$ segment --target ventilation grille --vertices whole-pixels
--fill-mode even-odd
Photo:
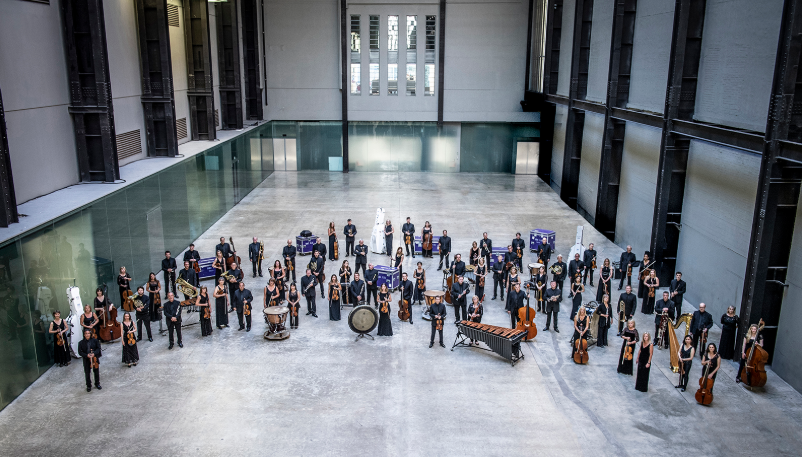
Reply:
[[[187,138],[187,124],[186,117],[184,118],[179,119],[176,121],[177,137],[179,140],[182,139]]]
[[[142,153],[140,130],[139,129],[116,135],[116,139],[118,154],[118,159],[124,159]]]
[[[216,109],[214,111],[214,122],[216,126],[220,126],[219,111],[220,110]]]
[[[177,5],[167,4],[167,11],[168,25],[174,27],[179,27],[179,9]]]

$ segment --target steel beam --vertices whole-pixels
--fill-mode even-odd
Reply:
[[[8,139],[2,99],[2,95],[0,92],[0,227],[8,227],[9,224],[18,222],[18,213],[12,174]]]
[[[237,7],[237,1],[216,3],[216,13],[218,64],[220,107],[220,120],[222,129],[243,129],[242,93],[241,82],[239,33]]]
[[[192,140],[216,140],[216,126],[214,116],[213,78],[212,74],[210,36],[208,13],[208,4],[206,0],[184,0],[185,38],[188,79],[188,90],[189,112]]]
[[[347,6],[347,0],[340,0],[340,22],[341,68],[341,107],[342,129],[342,141],[343,173],[349,173],[349,147],[348,136],[349,132],[348,123],[348,97],[350,92],[349,77],[350,43],[350,28],[348,23]]]
[[[437,126],[442,128],[444,115],[444,74],[445,52],[445,36],[446,14],[446,0],[440,0],[439,7],[439,34],[438,57],[438,82],[437,86],[438,96],[438,101]]]
[[[240,6],[242,27],[243,47],[245,99],[245,112],[247,120],[263,120],[263,109],[260,82],[259,47],[259,22],[257,12],[257,0],[240,0]]]

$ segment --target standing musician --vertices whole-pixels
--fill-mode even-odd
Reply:
[[[276,260],[273,267],[270,271],[271,278],[275,281],[276,288],[278,295],[277,304],[282,303],[286,298],[286,286],[287,274],[285,270],[281,265],[280,261]]]
[[[99,320],[96,315],[93,311],[91,306],[87,304],[84,307],[84,313],[82,314],[79,322],[82,327],[95,337],[97,336],[97,328],[99,324]],[[103,292],[98,287],[98,292]]]
[[[295,282],[290,287],[288,295],[288,306],[290,310],[290,314],[289,318],[290,322],[290,329],[298,329],[298,322],[299,318],[298,314],[300,310],[300,298]]]
[[[360,279],[360,275],[357,271],[354,275],[354,281],[351,282],[349,286],[349,297],[353,305],[357,306],[364,301],[366,296],[365,289],[365,282]]]
[[[344,301],[343,293],[343,285],[340,283],[336,274],[332,274],[330,279],[328,288],[329,290],[329,318],[333,321],[339,321],[341,317],[340,313],[341,305]]]
[[[557,255],[557,261],[551,268],[553,275],[552,279],[556,282],[559,289],[562,290],[567,273],[567,268],[563,260],[562,255]],[[556,273],[557,270],[560,273]]]
[[[559,333],[558,326],[558,322],[559,304],[562,300],[562,291],[556,287],[557,285],[555,281],[551,281],[550,288],[545,291],[544,298],[546,303],[545,310],[547,316],[546,325],[543,331],[548,331],[550,326],[552,315],[554,319],[554,328],[555,332]]]
[[[459,274],[457,282],[453,283],[450,292],[452,299],[452,303],[454,307],[455,317],[455,324],[462,320],[467,320],[467,294],[469,291],[469,284],[465,282],[463,276]]]
[[[539,312],[545,312],[546,305],[545,298],[545,292],[549,283],[545,268],[544,266],[540,266],[537,274],[534,279],[534,284],[536,292],[537,310]]]
[[[690,325],[690,331],[693,338],[692,343],[693,347],[701,352],[705,349],[703,348],[699,348],[699,343],[700,339],[708,340],[709,330],[713,325],[713,319],[711,314],[706,311],[706,305],[700,302],[698,311],[694,311]]]
[[[445,259],[446,268],[448,268],[449,262],[449,258],[451,251],[451,238],[447,234],[447,230],[443,230],[443,234],[439,239],[439,249],[440,261],[437,270],[440,271],[443,265],[443,260]]]
[[[305,275],[301,280],[301,287],[302,293],[306,299],[307,303],[307,311],[306,315],[312,315],[317,318],[316,311],[315,295],[316,295],[314,288],[317,284],[316,277],[312,275],[312,271],[307,268]]]
[[[666,312],[670,320],[667,322],[666,331],[673,331],[673,327],[672,322],[675,317],[675,310],[674,303],[671,299],[670,301],[668,292],[663,292],[663,298],[656,303],[655,309],[656,313],[655,320],[655,335],[660,335],[660,327],[662,319],[662,313]],[[664,334],[661,339],[665,348],[669,348],[669,338]],[[712,324],[712,318],[711,320],[711,326]]]
[[[638,290],[637,292],[638,298],[643,298],[646,290],[646,286],[644,284],[645,279],[649,276],[651,270],[648,266],[650,262],[649,252],[647,250],[644,254],[643,259],[639,266],[638,279]]]
[[[515,328],[518,321],[518,313],[520,308],[524,307],[524,298],[529,297],[529,291],[525,292],[521,291],[521,286],[520,282],[516,282],[513,289],[509,291],[509,294],[507,304],[505,308],[511,319],[511,328]]]
[[[313,255],[316,250],[325,263],[327,251],[326,245],[322,243],[321,237],[317,237],[316,240],[315,244],[313,246]]]
[[[518,267],[519,271],[522,271],[523,255],[525,251],[525,241],[521,237],[521,233],[517,231],[515,239],[513,239],[511,244],[516,255],[516,259],[515,262]]]
[[[219,279],[222,275],[227,269],[224,257],[222,251],[216,251],[216,256],[214,261],[212,265],[215,271],[215,283],[217,283]]]
[[[625,292],[621,294],[618,303],[624,301],[624,311],[625,317],[623,322],[619,322],[619,329],[618,336],[621,336],[623,329],[624,322],[631,320],[632,319],[637,306],[637,297],[632,292],[632,288],[628,285],[625,290]]]
[[[384,229],[385,237],[385,253],[387,256],[392,258],[393,254],[392,248],[393,244],[393,239],[394,229],[390,220],[388,219],[386,222]]]
[[[689,374],[691,369],[695,353],[695,349],[692,345],[692,338],[690,335],[686,335],[683,340],[682,344],[678,350],[677,355],[680,368],[680,372],[679,381],[675,388],[681,388],[682,392],[686,390],[689,378]]]
[[[417,262],[417,268],[413,272],[413,276],[415,283],[414,297],[414,301],[422,304],[425,303],[425,298],[424,293],[426,290],[426,278],[425,271],[422,266],[422,262]]]
[[[66,322],[61,317],[60,311],[56,310],[53,313],[53,321],[50,322],[48,331],[53,337],[53,348],[54,362],[60,367],[69,365],[71,359],[66,337],[68,328]]]
[[[157,279],[155,273],[150,272],[147,284],[146,284],[150,306],[150,318],[151,322],[161,320],[161,315],[160,311],[161,307],[161,284]]]
[[[279,304],[279,292],[274,279],[271,278],[268,283],[265,287],[263,294],[263,307],[278,306]]]
[[[329,225],[328,229],[327,229],[329,245],[329,260],[331,261],[338,260],[334,258],[335,252],[334,244],[337,239],[336,234],[336,229],[333,220]]]
[[[598,307],[596,313],[598,314],[597,331],[597,347],[604,347],[608,345],[608,331],[611,322],[612,308],[609,302],[609,295],[604,295],[601,303]]]
[[[583,254],[583,262],[584,266],[583,273],[583,284],[587,285],[588,275],[589,277],[591,286],[594,286],[593,279],[593,274],[596,267],[596,259],[597,253],[594,248],[594,244],[590,242],[588,249],[585,250]]]
[[[656,276],[655,270],[650,270],[649,276],[643,281],[646,288],[644,292],[642,306],[642,312],[645,314],[651,314],[655,312],[655,291],[659,286],[659,280]]]
[[[402,227],[402,231],[404,235],[404,243],[406,250],[406,255],[409,256],[410,254],[410,250],[412,251],[411,255],[413,259],[415,256],[414,240],[415,228],[414,224],[411,223],[411,218],[407,216],[406,222]]]
[[[631,268],[636,262],[635,254],[632,251],[632,246],[628,245],[625,252],[621,253],[619,264],[619,270],[621,277],[619,285],[618,290],[622,289],[624,281],[626,278],[627,284],[631,286]]]
[[[434,344],[435,332],[439,332],[439,343],[441,347],[445,348],[443,341],[443,322],[446,316],[446,306],[441,302],[442,298],[441,296],[436,296],[433,304],[429,308],[429,313],[431,317],[431,334],[429,348],[432,348]]]
[[[499,287],[501,284],[501,300],[504,300],[504,290],[505,269],[504,271],[505,264],[504,259],[500,253],[492,264],[493,278],[493,295],[492,300],[496,300]]]
[[[194,269],[190,267],[190,261],[183,261],[184,268],[179,271],[179,278],[182,279],[193,286],[197,288],[199,287],[199,281],[198,276]],[[185,300],[189,299],[188,295],[184,293],[184,298]]]
[[[225,260],[232,256],[236,255],[236,253],[232,251],[230,245],[225,241],[225,237],[220,237],[220,243],[215,246],[215,252],[220,251],[223,255],[223,259]]]
[[[421,241],[422,249],[422,255],[425,259],[426,257],[433,258],[432,249],[427,249],[423,248],[427,235],[433,240],[433,233],[432,228],[429,221],[425,221],[424,229],[423,227],[422,232],[422,237]]]
[[[713,343],[708,343],[706,349],[701,357],[702,370],[704,374],[704,367],[710,366],[710,371],[707,377],[715,381],[717,374],[721,366],[721,358],[717,351],[717,346]],[[713,387],[712,385],[709,390],[712,394]]]
[[[763,335],[759,333],[759,328],[758,324],[751,324],[745,335],[742,345],[742,352],[736,378],[736,383],[742,382],[741,375],[745,367],[748,355],[753,345],[757,345],[763,347],[764,342]],[[748,371],[747,374],[749,376]]]
[[[610,262],[608,258],[605,258],[599,274],[600,280],[600,284],[598,288],[597,287],[596,301],[599,302],[604,294],[611,295],[611,287],[613,276],[613,271],[610,265]]]
[[[194,269],[196,265],[200,260],[200,256],[199,252],[195,250],[195,245],[190,243],[189,248],[185,253],[184,252],[183,261],[190,261],[190,266]]]
[[[231,263],[231,270],[228,272],[230,276],[228,279],[229,295],[233,296],[234,291],[237,290],[239,282],[242,280],[243,275],[236,262]]]
[[[367,263],[367,259],[368,247],[364,244],[364,240],[360,239],[358,244],[355,249],[356,255],[356,260],[355,273],[359,271],[360,267],[362,268],[363,274],[365,274],[365,267]]]
[[[410,308],[413,302],[413,298],[414,286],[412,282],[408,278],[408,274],[403,272],[401,281],[399,285],[401,292],[401,300],[406,301],[408,305],[409,315],[409,323],[413,325],[413,315]]]
[[[546,269],[548,269],[548,265],[552,251],[552,249],[548,241],[547,237],[543,236],[541,242],[541,243],[538,247],[538,258],[540,263],[543,264]]]
[[[581,307],[573,320],[574,328],[574,333],[571,339],[572,353],[572,359],[578,346],[573,343],[577,340],[581,340],[582,339],[587,340],[589,335],[590,325],[590,320],[585,307]]]
[[[259,277],[262,277],[262,252],[261,245],[258,241],[258,237],[253,237],[253,242],[249,245],[248,249],[249,259],[252,264],[253,277],[255,278],[258,272]]]
[[[339,271],[339,281],[344,287],[343,293],[345,294],[345,298],[343,299],[342,303],[346,304],[350,304],[351,302],[349,295],[348,295],[350,283],[351,281],[352,271],[347,260],[343,260],[342,265]]]
[[[221,277],[218,279],[218,283],[214,291],[213,295],[215,299],[215,313],[216,325],[218,329],[222,329],[225,325],[227,328],[229,323],[226,309],[228,301],[228,295],[225,283],[225,279]]]
[[[478,244],[475,240],[472,244],[472,246],[469,251],[469,261],[470,265],[474,265],[474,266],[478,264],[478,260],[480,256],[480,251],[478,245]]]
[[[484,301],[486,278],[488,273],[484,257],[480,257],[477,265],[474,272],[475,273],[476,281],[475,291],[474,294],[479,297],[480,301]]]
[[[161,265],[165,282],[165,287],[166,291],[176,292],[176,275],[177,265],[175,259],[171,258],[171,251],[165,251],[165,259],[161,260]]]
[[[520,276],[518,273],[517,267],[512,266],[509,271],[506,283],[506,289],[508,293],[507,303],[508,305],[512,298],[511,294],[514,290],[515,284],[520,284],[521,280]]]
[[[482,318],[483,312],[483,307],[478,297],[475,294],[472,298],[472,304],[468,308],[468,318],[470,321],[480,323]],[[476,344],[478,347],[478,343],[471,339],[471,345]]]
[[[368,269],[365,273],[365,280],[366,284],[367,292],[366,304],[370,305],[372,296],[374,303],[375,307],[378,308],[378,299],[377,301],[378,285],[377,283],[378,279],[378,271],[373,268],[373,264],[372,263],[368,265]]]
[[[296,284],[296,269],[295,260],[297,252],[297,248],[293,245],[291,240],[289,238],[287,241],[287,246],[284,247],[282,251],[282,255],[284,259],[284,264],[288,271],[291,271],[292,275],[292,282]]]
[[[399,273],[403,274],[403,267],[402,263],[404,258],[404,253],[403,249],[400,245],[396,251],[395,258],[394,256],[394,261],[392,264],[394,268],[398,269]]]
[[[172,349],[174,344],[174,332],[177,334],[178,346],[183,348],[181,326],[181,307],[179,301],[176,300],[173,292],[168,292],[167,297],[167,301],[163,304],[165,319],[166,318],[169,335],[169,344],[168,349]]]
[[[199,291],[194,305],[199,309],[199,319],[202,337],[208,336],[212,334],[211,311],[211,304],[207,287],[203,286]],[[207,310],[209,314],[207,318]]]
[[[120,296],[120,303],[124,303],[124,293],[131,290],[130,288],[131,276],[127,273],[126,269],[123,265],[119,270],[120,273],[117,278],[117,283],[119,288]]]
[[[585,290],[584,286],[581,282],[581,276],[575,276],[573,281],[570,286],[569,298],[573,298],[572,310],[569,318],[573,320],[582,304],[582,294]]]
[[[479,241],[480,255],[485,258],[485,264],[490,267],[492,258],[492,240],[488,238],[488,233],[483,231],[483,238]]]
[[[346,257],[354,255],[354,246],[355,236],[357,233],[356,227],[352,223],[351,219],[348,219],[343,232],[346,238],[346,244],[345,255]]]
[[[321,294],[321,298],[325,299],[324,287],[325,279],[325,275],[324,271],[325,265],[325,254],[321,254],[320,251],[313,251],[313,257],[310,262],[307,268],[311,270],[314,276],[316,276],[320,287]]]
[[[143,335],[142,331],[143,323],[146,330],[149,342],[153,342],[150,321],[150,302],[148,297],[144,293],[144,288],[140,286],[136,291],[139,296],[138,300],[142,305],[136,308],[136,313],[135,315],[137,323],[137,330],[138,340],[141,340]]]
[[[457,276],[464,276],[466,269],[466,265],[461,259],[461,254],[456,254],[453,262],[450,269],[451,273]]]
[[[570,283],[574,284],[576,276],[581,278],[582,273],[585,269],[585,264],[580,258],[579,252],[574,255],[574,259],[569,262],[568,271]]]
[[[686,291],[686,285],[685,281],[681,279],[683,274],[680,272],[676,272],[675,279],[672,279],[669,290],[670,290],[672,300],[675,302],[675,306],[677,311],[677,316],[682,316],[681,308],[682,310],[683,298],[684,294]]]
[[[504,254],[505,270],[507,276],[511,267],[516,265],[515,260],[517,256],[514,252],[512,244],[507,246],[508,251]],[[505,279],[506,281],[506,276]]]
[[[94,375],[94,382],[95,386],[98,390],[102,389],[99,380],[99,366],[93,366],[96,360],[102,356],[102,352],[100,343],[97,339],[92,337],[90,330],[86,329],[83,331],[84,339],[79,342],[78,347],[79,356],[82,357],[86,383],[87,392],[91,392],[92,386],[90,375],[91,370]]]
[[[237,310],[237,314],[239,323],[239,331],[244,329],[249,332],[251,328],[252,315],[252,306],[253,296],[250,290],[246,289],[244,282],[240,282],[237,289],[233,295],[233,303]],[[245,319],[245,325],[243,325],[243,315]]]

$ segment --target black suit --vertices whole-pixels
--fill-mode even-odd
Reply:
[[[99,386],[99,368],[91,368],[91,360],[88,356],[91,352],[99,359],[102,355],[102,351],[100,343],[97,339],[89,337],[91,338],[88,340],[84,338],[78,343],[78,354],[82,357],[86,383],[87,388],[91,388],[90,370],[94,375],[95,386]]]
[[[349,224],[344,227],[343,235],[344,234],[346,238],[346,246],[345,255],[347,256],[351,255],[352,257],[354,254],[354,247],[355,235],[358,233],[356,228],[353,224]],[[348,234],[350,230],[350,235]]]
[[[628,265],[632,264],[634,269],[634,265],[636,262],[636,258],[634,253],[624,251],[621,255],[619,263],[619,268],[621,272],[621,277],[618,290],[622,289],[624,281],[625,280],[627,281],[627,285],[631,285],[631,276],[627,276]]]
[[[260,257],[259,253],[260,249],[260,243],[251,243],[249,246],[249,260],[251,261],[253,269],[253,277],[256,277],[256,275],[262,276],[262,270]]]
[[[431,326],[431,331],[430,344],[434,344],[435,332],[439,332],[439,341],[442,346],[443,342],[443,333],[442,329],[437,330],[437,320],[435,316],[440,315],[442,320],[444,321],[446,316],[446,306],[442,303],[434,303],[430,306]]]
[[[543,294],[546,305],[545,313],[547,314],[546,329],[550,327],[551,320],[553,315],[555,331],[558,329],[558,314],[560,310],[560,303],[562,300],[562,293],[561,289],[548,287]],[[557,297],[553,302],[552,297]]]
[[[504,308],[510,313],[511,323],[511,328],[515,328],[518,320],[518,310],[524,306],[524,300],[526,296],[526,292],[524,290],[516,291],[514,289],[509,291],[509,295],[506,307]]]
[[[320,257],[324,259],[326,258],[327,250],[326,245],[322,243],[317,243],[313,245],[313,253],[314,255],[314,251],[318,251],[320,253]]]
[[[697,347],[701,336],[704,329],[709,330],[713,325],[712,315],[706,311],[705,312],[695,311],[693,314],[690,326],[690,330],[693,339],[692,344],[694,348],[697,348],[697,354],[701,351]],[[701,352],[705,352],[706,352],[706,348],[702,348]],[[709,332],[708,334],[708,342],[709,340]]]
[[[313,275],[303,275],[301,281],[301,291],[307,301],[307,306],[308,314],[316,314],[315,289],[314,287],[317,283],[316,277]]]
[[[187,261],[190,262],[190,268],[194,269],[194,265],[193,262],[199,262],[200,260],[200,255],[198,251],[197,250],[193,250],[189,251],[189,250],[185,252],[183,257],[183,261]]]
[[[414,259],[414,240],[415,228],[414,224],[410,223],[405,223],[402,227],[402,234],[404,238],[404,242],[406,249],[406,255],[409,256],[410,254],[410,248],[412,251],[412,256]],[[406,238],[407,233],[409,234],[411,243],[407,245]]]
[[[356,297],[361,296],[363,302],[366,298],[366,294],[365,283],[362,279],[351,281],[349,288],[349,297],[353,305],[358,305],[360,300]]]
[[[311,271],[313,276],[316,276],[320,287],[321,294],[324,298],[324,288],[325,278],[324,271],[326,259],[321,253],[318,257],[313,257],[310,261],[308,267]],[[315,268],[312,268],[312,263],[315,263]]]
[[[233,295],[232,305],[236,308],[240,329],[244,328],[249,329],[251,328],[251,315],[244,315],[245,307],[247,305],[252,315],[253,305],[253,296],[250,290],[246,289],[236,289]],[[243,325],[243,316],[245,319],[245,325]]]
[[[463,276],[465,275],[466,267],[465,263],[462,261],[456,261],[456,260],[452,263],[451,267],[451,271],[457,276]]]
[[[161,266],[164,273],[164,279],[166,284],[165,289],[165,294],[172,290],[175,294],[176,290],[176,284],[175,286],[177,265],[175,259],[171,257],[170,260],[166,258],[161,261]],[[173,270],[168,273],[168,269]]]
[[[439,250],[440,260],[438,270],[442,269],[443,264],[443,260],[445,259],[446,268],[449,264],[449,260],[451,249],[451,238],[448,236],[441,236],[439,239]]]
[[[637,305],[637,299],[636,295],[632,293],[627,293],[625,292],[620,295],[619,302],[624,300],[625,306],[625,320],[631,319],[636,309]],[[619,333],[623,331],[624,322],[619,322]],[[618,306],[616,303],[616,311],[618,310]]]
[[[188,269],[181,269],[179,272],[179,278],[196,287],[199,287],[199,280],[196,272],[191,267]],[[186,301],[189,298],[187,294],[183,294]]]
[[[217,251],[218,251],[222,252],[224,260],[225,259],[227,259],[233,255],[233,251],[231,249],[229,244],[227,243],[223,243],[221,244],[217,244],[215,248],[215,258],[216,256]]]
[[[461,285],[458,281],[453,283],[450,292],[452,299],[452,303],[454,307],[455,317],[455,322],[458,322],[462,320],[467,320],[467,292],[469,288],[469,284],[465,280]],[[460,313],[461,310],[462,316]]]
[[[296,266],[295,261],[297,250],[295,246],[288,245],[284,247],[282,251],[282,255],[285,260],[285,266],[287,266],[287,259],[289,256],[289,262],[292,266],[292,276],[293,282],[296,282]]]
[[[684,280],[679,280],[673,279],[670,284],[670,288],[669,289],[673,294],[676,290],[677,294],[671,298],[674,302],[677,310],[677,317],[682,315],[681,311],[683,300],[684,293],[686,292],[686,284]]]
[[[570,284],[574,284],[576,275],[581,275],[585,267],[585,263],[581,260],[577,261],[578,260],[571,260],[569,263],[568,270],[570,281],[569,279]]]
[[[362,269],[362,273],[364,277],[364,275],[366,270],[367,260],[368,246],[363,244],[361,245],[357,245],[355,249],[356,255],[356,266],[354,272],[355,273],[359,272],[360,266]]]
[[[171,301],[167,301],[163,303],[163,309],[169,333],[169,342],[171,347],[174,342],[174,330],[177,335],[178,343],[182,345],[181,320],[181,308],[180,303],[176,300]],[[171,321],[173,317],[177,318],[175,322]]]
[[[487,239],[483,239],[479,240],[478,244],[480,251],[480,255],[484,257],[486,266],[492,266],[491,260],[492,254],[492,240],[488,238]]]
[[[518,266],[519,272],[522,268],[523,256],[526,251],[526,244],[525,240],[516,238],[512,240],[511,244],[513,248],[513,251],[516,255],[514,263]],[[518,258],[518,252],[519,248],[521,254]]]
[[[410,316],[408,320],[412,325],[413,321],[413,314],[411,311],[411,306],[413,302],[414,284],[409,280],[404,281],[402,280],[399,285],[400,289],[402,292],[402,299],[407,301],[409,304]]]
[[[567,274],[567,268],[564,262],[555,262],[554,266],[559,266],[562,270],[560,274],[553,274],[553,279],[557,284],[558,289],[562,290],[564,283],[565,278]]]
[[[551,247],[549,243],[544,244],[541,242],[538,247],[538,257],[539,261],[543,264],[548,272],[548,264],[552,251]]]
[[[147,333],[148,339],[152,339],[151,329],[150,324],[150,309],[149,298],[147,294],[146,294],[139,298],[143,306],[140,312],[137,308],[135,315],[137,322],[137,331],[138,337],[141,341],[143,335],[142,331],[143,323],[144,321],[145,328]]]
[[[590,283],[593,287],[593,276],[594,272],[592,266],[593,259],[598,253],[594,250],[586,249],[583,254],[583,261],[585,269],[583,273],[583,284],[587,284],[588,275],[590,278]]]
[[[497,291],[500,285],[501,293],[501,299],[504,300],[504,285],[503,283],[505,278],[504,265],[505,265],[504,261],[500,261],[496,260],[492,265],[493,277],[493,299],[495,299],[497,295]]]
[[[366,302],[369,306],[372,297],[376,307],[378,307],[377,293],[378,289],[377,280],[378,282],[378,271],[374,269],[368,269],[364,274],[366,285],[367,293]],[[373,284],[367,284],[368,282]]]
[[[673,320],[675,316],[675,309],[674,302],[670,299],[666,301],[661,299],[656,301],[655,306],[655,338],[659,333],[659,329],[662,318],[662,312],[664,308],[668,308],[667,314],[670,319]],[[664,347],[669,347],[669,342],[668,337],[664,337]],[[673,326],[669,321],[668,328],[673,332]]]

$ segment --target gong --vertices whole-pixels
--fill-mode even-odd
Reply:
[[[369,305],[362,305],[354,308],[350,313],[348,319],[348,323],[351,330],[361,336],[369,333],[377,327],[379,318],[378,311]]]

